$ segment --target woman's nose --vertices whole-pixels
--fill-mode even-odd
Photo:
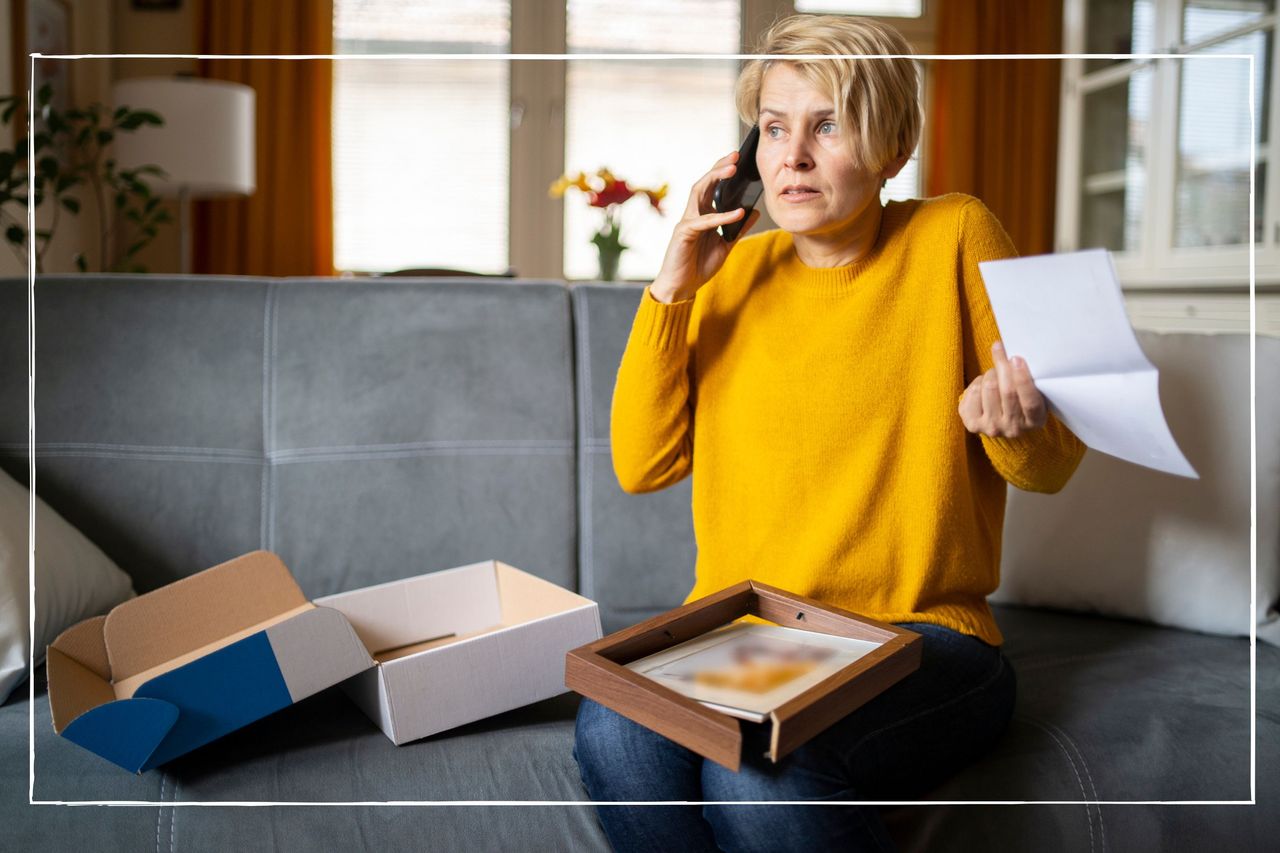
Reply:
[[[812,159],[808,151],[808,142],[802,134],[796,134],[789,142],[786,150],[785,165],[789,168],[797,170],[803,170],[812,167]]]

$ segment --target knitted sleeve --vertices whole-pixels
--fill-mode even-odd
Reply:
[[[1001,338],[978,267],[979,262],[1017,256],[1012,242],[995,216],[978,199],[968,199],[962,207],[960,214],[960,271],[967,312],[964,331],[966,385],[995,365],[990,346]],[[1051,493],[1059,491],[1071,477],[1084,455],[1085,445],[1050,412],[1044,427],[1013,439],[978,436],[993,467],[1009,483],[1022,490]],[[1034,378],[1035,367],[1033,363],[1030,368]]]
[[[610,430],[614,470],[622,490],[631,493],[652,492],[669,486],[689,475],[692,465],[692,429],[693,407],[690,392],[692,339],[696,334],[697,322],[692,322],[698,297],[669,304],[656,301],[645,287],[618,371],[612,400]]]

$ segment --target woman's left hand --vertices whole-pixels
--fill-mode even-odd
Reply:
[[[1035,385],[1025,360],[1017,356],[1011,361],[1007,358],[1001,343],[997,341],[992,348],[995,366],[974,380],[967,388],[959,404],[959,413],[968,432],[995,437],[1014,438],[1044,426],[1048,412],[1044,398]]]

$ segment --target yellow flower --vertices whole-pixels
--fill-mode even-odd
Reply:
[[[571,179],[567,174],[563,175],[552,184],[549,189],[549,195],[554,198],[558,198],[562,197],[570,187],[575,187],[584,192],[589,192],[591,188],[588,182],[585,173],[579,171],[576,176]]]

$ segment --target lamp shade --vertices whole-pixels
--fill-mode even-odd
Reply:
[[[152,164],[166,171],[168,178],[149,181],[156,194],[175,197],[185,191],[189,198],[206,198],[230,195],[246,195],[255,191],[255,94],[252,88],[241,84],[189,77],[145,77],[120,80],[112,86],[115,105],[155,112],[165,121],[162,127],[145,125],[132,132],[116,133],[113,153],[120,169]]]

